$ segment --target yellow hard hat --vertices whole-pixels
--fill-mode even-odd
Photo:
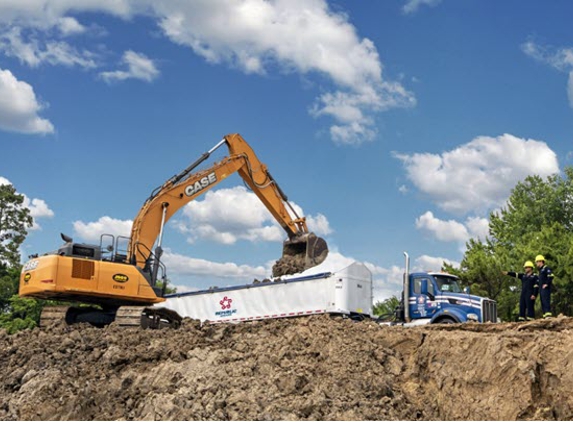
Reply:
[[[534,268],[534,264],[530,261],[529,260],[525,262],[524,267],[525,268],[527,267]]]
[[[537,261],[541,261],[545,262],[545,259],[543,255],[537,255],[535,259],[536,263]]]

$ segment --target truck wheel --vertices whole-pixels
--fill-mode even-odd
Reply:
[[[441,319],[436,323],[443,324],[453,324],[457,322],[453,319],[449,317],[446,317]]]

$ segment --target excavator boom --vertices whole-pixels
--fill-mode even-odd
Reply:
[[[180,208],[215,186],[233,173],[238,172],[245,182],[261,201],[289,236],[284,244],[282,256],[273,267],[273,276],[277,277],[287,274],[299,272],[323,262],[328,253],[326,242],[308,231],[305,218],[299,217],[291,206],[286,196],[264,164],[260,162],[253,150],[239,134],[230,134],[182,172],[174,176],[154,191],[140,210],[133,223],[128,254],[130,263],[145,266],[151,256],[161,256],[162,231],[165,224]],[[192,172],[218,148],[225,143],[229,150],[229,155],[205,170]],[[156,239],[159,248],[152,252]]]

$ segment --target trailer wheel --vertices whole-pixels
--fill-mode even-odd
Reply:
[[[350,313],[349,318],[354,321],[359,321],[357,322],[364,321],[366,318],[366,316],[362,314],[356,313]]]

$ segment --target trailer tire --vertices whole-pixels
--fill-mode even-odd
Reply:
[[[347,317],[351,319],[351,320],[359,322],[364,321],[366,320],[367,316],[357,313],[349,313],[351,314]]]

